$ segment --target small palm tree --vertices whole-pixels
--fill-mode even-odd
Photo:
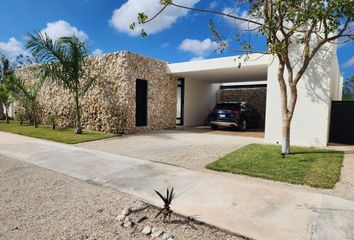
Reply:
[[[34,34],[27,34],[25,41],[26,47],[37,60],[41,64],[40,67],[43,70],[44,76],[56,82],[64,88],[69,90],[73,96],[75,101],[76,119],[76,134],[82,134],[81,117],[81,101],[84,96],[98,75],[92,77],[87,69],[85,58],[88,56],[88,50],[86,42],[79,40],[76,36],[66,37],[62,37],[55,41],[49,38],[47,34],[36,33]]]
[[[17,101],[26,109],[30,111],[32,117],[32,121],[35,128],[39,127],[38,126],[37,118],[38,112],[38,95],[41,88],[43,84],[44,80],[43,78],[39,78],[33,83],[32,84],[24,81],[24,80],[14,74],[10,76],[7,82],[11,95]]]

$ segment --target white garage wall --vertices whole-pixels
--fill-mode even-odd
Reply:
[[[202,125],[206,116],[208,115],[210,109],[214,107],[217,101],[217,97],[218,91],[220,87],[220,84],[215,84],[186,78],[185,81],[184,104],[184,126],[193,126]]]
[[[330,120],[331,99],[337,100],[341,99],[340,93],[342,88],[335,46],[326,46],[315,57],[303,77],[298,84],[298,99],[292,122],[291,131],[291,144],[297,145],[316,146],[326,146],[328,142],[328,136]],[[281,119],[280,96],[280,91],[277,76],[278,62],[276,58],[269,67],[268,72],[267,106],[266,117],[266,121],[265,138],[267,143],[281,143],[281,129],[282,123]],[[303,52],[296,45],[292,50],[293,55],[291,59],[295,62]]]

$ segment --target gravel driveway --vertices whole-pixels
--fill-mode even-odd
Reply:
[[[31,239],[35,240],[46,239],[113,239],[126,240],[130,239],[147,240],[151,238],[132,228],[121,227],[115,217],[121,213],[123,208],[141,205],[141,202],[128,195],[97,186],[51,171],[26,163],[5,157],[0,155],[0,239]],[[180,239],[215,240],[221,239],[240,240],[241,238],[228,234],[215,228],[204,225],[200,223],[191,222],[184,218],[172,215],[171,223],[162,224],[161,220],[154,218],[158,210],[149,206],[147,210],[135,213],[130,218],[135,221],[143,216],[149,217],[142,224],[161,228],[175,236],[176,240]]]
[[[251,143],[263,143],[263,138],[238,136],[227,134],[214,134],[207,131],[199,131],[195,132],[191,131],[173,130],[160,130],[147,133],[137,134],[91,142],[82,143],[76,145],[81,147],[113,153],[136,158],[167,163],[190,169],[201,170],[208,164],[229,153]]]

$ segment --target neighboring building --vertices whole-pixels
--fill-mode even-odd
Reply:
[[[278,65],[276,59],[271,55],[251,54],[248,58],[236,56],[189,62],[170,64],[128,52],[119,52],[90,57],[91,65],[91,72],[97,73],[101,72],[97,84],[87,93],[82,103],[82,123],[84,128],[94,130],[109,132],[117,132],[123,129],[127,133],[131,133],[153,129],[173,128],[177,125],[189,126],[202,125],[209,112],[218,101],[225,101],[245,99],[254,103],[264,117],[265,131],[265,140],[269,143],[281,142],[281,121],[280,92],[276,75]],[[335,47],[331,46],[324,54],[319,53],[312,63],[299,84],[298,101],[292,124],[291,143],[297,145],[304,145],[323,146],[327,145],[330,121],[331,100],[341,100],[342,84]],[[40,97],[41,111],[41,120],[44,121],[49,114],[58,113],[62,118],[59,124],[65,126],[74,126],[75,121],[74,104],[69,94],[53,83],[47,82],[41,91]],[[30,81],[33,77],[33,68],[24,68],[16,71]],[[293,52],[295,56],[300,56],[299,49],[295,48]]]

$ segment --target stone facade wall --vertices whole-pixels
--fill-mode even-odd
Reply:
[[[124,133],[133,133],[141,129],[146,130],[152,129],[171,128],[175,127],[176,117],[176,101],[177,83],[176,78],[166,75],[166,63],[161,61],[145,57],[129,52],[118,52],[97,56],[93,56],[88,58],[90,70],[94,75],[98,73],[99,77],[94,85],[86,94],[82,101],[81,107],[82,111],[82,125],[84,129],[108,132],[116,132],[124,128]],[[39,121],[46,122],[47,115],[56,113],[60,116],[59,125],[66,127],[75,127],[75,115],[74,100],[70,93],[51,81],[46,81],[41,90],[39,100],[40,108]],[[135,128],[135,80],[138,79],[148,80],[148,126],[143,128]],[[28,81],[33,81],[35,72],[33,68],[24,68],[16,70],[19,75]]]
[[[228,89],[224,89],[220,90],[220,102],[234,102],[243,101],[247,102],[261,114],[262,120],[262,125],[263,127],[265,122],[266,106],[266,100],[267,88],[265,87],[259,87],[255,88],[242,88]]]

